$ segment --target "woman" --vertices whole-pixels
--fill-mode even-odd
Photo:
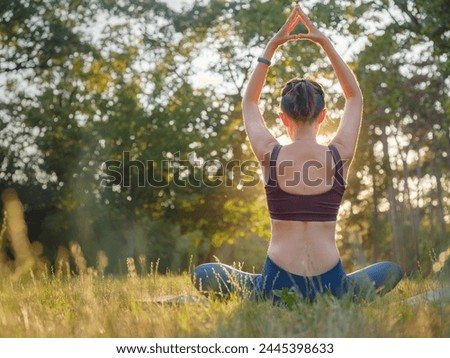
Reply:
[[[197,288],[203,292],[227,293],[248,291],[278,301],[280,291],[288,289],[307,299],[314,299],[317,295],[329,292],[336,297],[341,297],[347,293],[355,297],[360,296],[367,298],[376,292],[382,294],[392,289],[401,280],[402,272],[396,264],[389,262],[379,263],[350,274],[344,272],[335,240],[336,220],[340,203],[345,190],[345,180],[350,163],[355,153],[362,115],[363,97],[354,74],[338,54],[329,40],[311,22],[298,4],[284,25],[269,42],[250,79],[242,101],[243,116],[247,133],[254,153],[263,166],[268,207],[271,218],[272,233],[266,261],[261,274],[249,274],[220,263],[203,264],[194,269],[194,282]],[[283,89],[279,115],[292,141],[289,145],[281,146],[268,130],[259,108],[259,99],[272,58],[276,50],[286,41],[308,40],[319,44],[328,56],[345,96],[345,107],[343,116],[336,134],[328,146],[318,144],[316,139],[319,128],[326,116],[324,92],[321,86],[313,81],[297,78],[289,81]],[[308,30],[308,34],[290,35],[300,21]]]

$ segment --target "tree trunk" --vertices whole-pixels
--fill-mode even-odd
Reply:
[[[405,207],[408,202],[408,207],[411,224],[411,232],[413,243],[414,249],[414,253],[416,268],[418,268],[420,258],[419,255],[419,242],[420,220],[417,215],[417,211],[412,202],[411,195],[409,187],[408,179],[410,178],[410,174],[407,161],[407,152],[405,153],[401,147],[397,137],[397,135],[395,135],[396,144],[402,164],[402,168],[405,191],[404,199],[403,202]],[[417,165],[420,166],[420,162],[418,161]]]
[[[384,130],[380,137],[383,147],[383,151],[384,157],[383,162],[386,173],[387,186],[387,190],[389,206],[389,218],[391,226],[392,234],[392,248],[395,261],[403,268],[405,268],[404,251],[404,247],[402,237],[401,228],[401,224],[399,221],[399,217],[397,209],[397,202],[395,189],[393,183],[393,172],[390,164],[389,155],[387,136],[386,132]]]
[[[443,190],[441,182],[441,174],[440,169],[436,162],[436,158],[435,155],[432,155],[431,160],[431,168],[436,181],[437,206],[437,218],[438,226],[437,224],[438,236],[439,240],[444,240],[446,236],[446,226],[444,216],[443,194]]]
[[[441,168],[437,162],[436,155],[439,151],[435,130],[433,128],[432,133],[433,137],[431,142],[432,144],[432,153],[430,162],[432,173],[436,180],[437,207],[437,230],[438,232],[436,236],[440,242],[446,239],[446,225],[444,217],[443,190],[441,180],[442,175]]]
[[[380,228],[381,227],[380,220],[380,216],[378,208],[379,200],[379,191],[376,183],[377,165],[373,151],[373,145],[370,153],[370,157],[369,172],[372,177],[372,187],[373,193],[372,197],[373,203],[373,213],[371,219],[371,223],[370,232],[373,239],[371,243],[373,248],[372,253],[372,261],[378,261],[380,254],[380,247],[379,243],[381,239]]]

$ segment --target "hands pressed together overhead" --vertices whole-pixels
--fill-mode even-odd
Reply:
[[[269,43],[269,45],[276,47],[280,46],[286,42],[296,40],[308,40],[313,42],[320,43],[327,38],[323,33],[318,30],[316,26],[312,23],[308,17],[303,11],[300,6],[301,5],[296,5],[294,9],[284,25],[280,29],[272,38]],[[291,34],[294,28],[300,23],[304,24],[308,31],[306,34],[299,34],[293,35]]]

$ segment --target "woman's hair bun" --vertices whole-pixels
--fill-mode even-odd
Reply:
[[[281,110],[294,120],[305,122],[313,122],[323,109],[325,105],[324,98],[324,92],[321,86],[317,82],[303,79],[293,79],[286,84],[282,91]]]

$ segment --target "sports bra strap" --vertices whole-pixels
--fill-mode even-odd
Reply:
[[[280,144],[276,144],[272,150],[270,158],[270,163],[269,165],[270,167],[268,185],[274,185],[276,182],[276,163],[279,152],[282,146]]]
[[[329,146],[328,146],[331,151],[336,168],[335,171],[335,177],[338,183],[344,186],[345,185],[344,181],[343,170],[343,163],[339,153],[336,147],[335,146],[330,144]]]
[[[337,149],[334,145],[328,145],[329,148],[332,154],[336,169],[335,170],[335,178],[339,184],[345,186],[344,178],[343,173],[343,163],[339,153]],[[267,183],[269,185],[275,185],[277,181],[276,168],[276,162],[280,151],[283,145],[278,144],[274,146],[274,147],[271,153],[270,160],[270,164],[269,179]]]

